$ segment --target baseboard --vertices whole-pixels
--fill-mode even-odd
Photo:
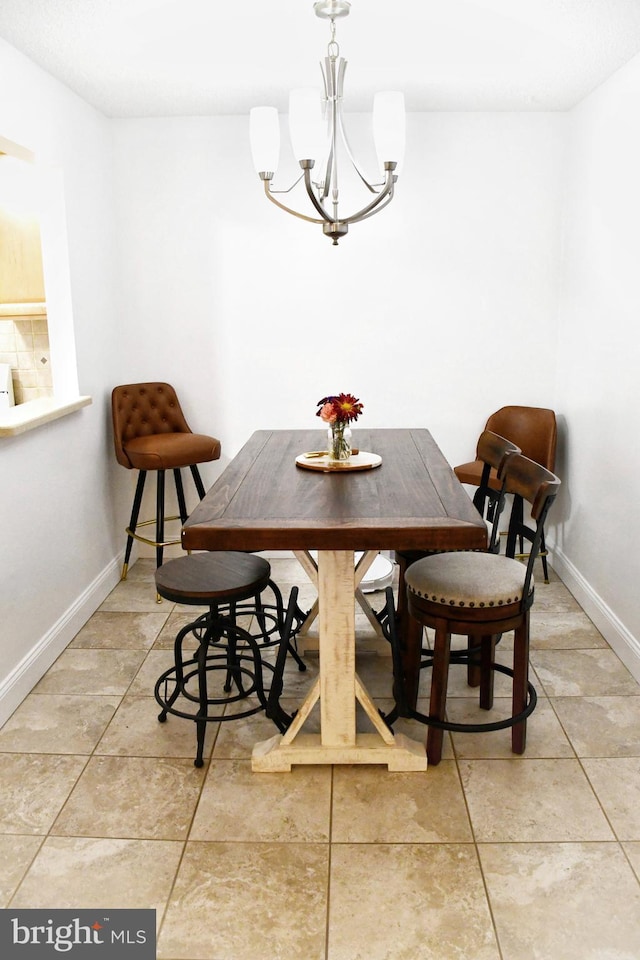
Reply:
[[[636,679],[640,682],[640,641],[628,630],[611,609],[593,589],[569,559],[557,547],[549,545],[552,567],[579,603],[606,641]]]
[[[0,684],[0,727],[7,720],[110,593],[119,581],[122,567],[122,555],[113,559],[38,642],[32,648],[23,659]]]

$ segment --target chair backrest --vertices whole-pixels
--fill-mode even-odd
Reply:
[[[491,534],[488,552],[499,553],[499,520],[505,504],[506,495],[505,486],[505,468],[507,460],[510,456],[521,452],[518,446],[506,439],[486,429],[481,435],[478,441],[476,452],[477,459],[483,462],[483,468],[479,485],[474,495],[473,500],[474,505],[480,514],[492,524]],[[501,487],[497,490],[490,486],[490,480],[492,468],[496,471]]]
[[[521,511],[512,510],[507,537],[506,553],[507,557],[514,557],[516,552],[516,544],[521,537],[531,542],[523,598],[528,597],[530,583],[533,572],[533,566],[539,552],[544,531],[544,524],[549,510],[557,495],[561,482],[557,476],[539,464],[519,453],[508,457],[504,467],[505,491],[530,504],[531,517],[535,523],[535,528],[528,527],[523,521]]]
[[[127,456],[125,449],[126,443],[136,438],[166,433],[191,433],[179,403],[175,390],[170,384],[161,382],[151,382],[115,386],[112,392],[112,411],[115,449],[117,461],[131,470],[132,466]]]
[[[554,411],[546,408],[519,406],[505,406],[491,415],[487,421],[486,429],[510,440],[520,448],[523,455],[551,471],[555,470],[555,462],[557,438],[557,425]]]

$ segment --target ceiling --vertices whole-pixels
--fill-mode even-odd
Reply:
[[[272,104],[284,111],[290,87],[320,85],[319,59],[325,56],[330,24],[315,17],[312,0],[135,0],[0,0],[0,36],[109,117],[198,116],[247,113],[252,105]],[[352,0],[350,17],[336,22],[341,54],[349,61],[345,87],[345,110],[370,110],[372,94],[379,89],[403,89],[408,110],[568,110],[640,50],[640,0]]]

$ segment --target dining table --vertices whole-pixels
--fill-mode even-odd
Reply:
[[[289,772],[294,764],[383,764],[391,771],[426,770],[427,760],[424,745],[388,727],[356,670],[355,596],[362,576],[379,551],[484,549],[487,542],[487,528],[431,434],[426,428],[357,428],[352,441],[359,451],[340,467],[321,454],[327,438],[324,430],[256,430],[183,524],[182,548],[192,551],[292,551],[317,585],[319,671],[287,730],[253,746],[252,770],[267,772]],[[359,703],[369,719],[372,732],[357,732],[356,707]],[[320,732],[305,732],[305,725],[319,700]]]

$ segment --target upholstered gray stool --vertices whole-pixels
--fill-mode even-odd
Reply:
[[[508,457],[521,452],[517,446],[508,440],[490,431],[485,430],[478,440],[476,456],[482,468],[473,502],[480,515],[491,524],[491,530],[488,547],[489,552],[496,553],[500,552],[499,522],[505,503],[505,481],[504,470]],[[399,570],[396,614],[396,626],[400,630],[407,617],[406,585],[405,581],[406,571],[411,564],[431,554],[431,552],[414,550],[408,551],[396,550],[395,557]]]
[[[474,732],[512,727],[512,751],[524,753],[526,738],[526,719],[536,706],[536,693],[528,678],[529,644],[529,613],[534,597],[533,565],[539,550],[544,522],[561,483],[556,476],[527,458],[517,454],[508,458],[505,466],[506,490],[522,497],[530,503],[532,516],[536,523],[536,534],[526,566],[518,560],[490,553],[470,552],[443,553],[424,558],[409,566],[405,574],[409,619],[402,642],[392,630],[396,706],[395,715],[415,718],[428,725],[427,752],[430,763],[437,764],[441,759],[443,730]],[[493,706],[493,678],[497,670],[513,677],[511,716],[504,720],[480,724],[454,724],[445,719],[446,700],[449,665],[456,660],[469,663],[469,650],[451,653],[451,635],[467,636],[479,649],[480,685],[480,707],[487,710]],[[429,716],[416,711],[420,667],[433,666]],[[513,669],[495,662],[495,648],[498,637],[514,630],[514,652]],[[433,653],[422,659],[422,633],[424,625],[435,629]]]

